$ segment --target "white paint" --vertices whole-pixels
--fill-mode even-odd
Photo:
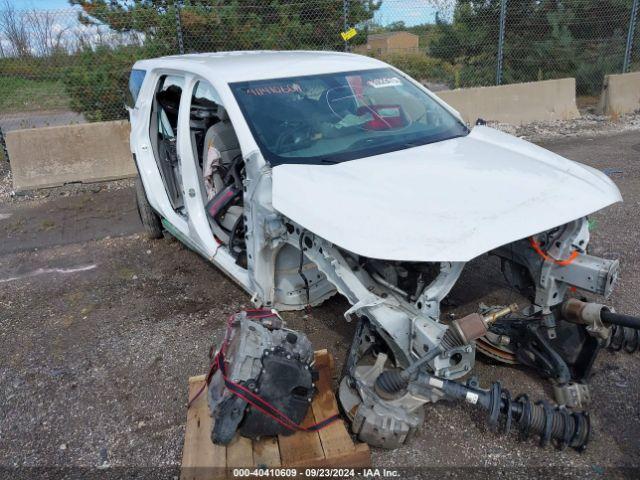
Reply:
[[[440,379],[434,377],[430,377],[428,381],[428,383],[429,385],[439,389],[442,389],[444,386],[444,381],[443,381]]]
[[[333,165],[278,165],[273,170],[273,205],[275,209],[324,239],[354,253],[372,258],[405,261],[467,261],[495,248],[580,218],[622,200],[619,190],[605,174],[590,167],[569,160],[528,142],[484,126],[477,126],[468,136]]]
[[[92,265],[88,265],[72,268],[53,268],[45,269],[41,268],[34,271],[23,274],[17,276],[0,279],[0,283],[4,283],[21,279],[38,276],[46,274],[53,274],[57,273],[62,274],[69,274],[91,270],[98,266],[94,264],[90,264]]]
[[[9,218],[14,214],[10,213],[0,213],[0,220],[5,220]]]
[[[215,79],[227,83],[250,80],[281,78],[337,72],[342,72],[387,67],[385,63],[370,57],[339,52],[321,51],[236,51],[179,55],[141,60],[135,63],[133,68],[144,70],[162,69],[192,72],[202,76],[212,81]]]
[[[466,399],[465,397],[466,402],[473,404],[476,404],[479,398],[479,395],[476,393],[469,391],[466,394]]]

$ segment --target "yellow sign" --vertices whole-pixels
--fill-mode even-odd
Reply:
[[[357,30],[354,28],[352,28],[345,32],[341,32],[341,36],[345,42],[352,38],[357,34]]]

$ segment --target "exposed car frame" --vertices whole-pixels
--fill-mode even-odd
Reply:
[[[383,211],[378,227],[355,220],[352,230],[331,231],[316,220],[307,222],[308,206],[298,201],[303,191],[321,201],[322,187],[302,181],[312,169],[334,169],[336,181],[345,177],[344,171],[362,160],[331,166],[272,167],[265,159],[229,86],[234,81],[271,79],[306,74],[389,68],[416,86],[462,122],[459,114],[418,82],[378,60],[354,55],[330,52],[233,52],[216,54],[186,55],[139,61],[132,68],[146,72],[131,109],[131,147],[141,178],[138,204],[151,235],[158,236],[159,221],[166,230],[219,268],[250,294],[254,305],[282,310],[299,310],[319,304],[338,292],[352,305],[344,314],[346,319],[363,319],[348,360],[347,381],[341,386],[341,400],[347,403],[361,438],[375,445],[394,447],[405,441],[420,422],[417,407],[443,397],[437,390],[390,399],[381,397],[356,369],[363,357],[382,348],[389,363],[379,368],[406,369],[416,365],[443,379],[458,379],[474,369],[477,339],[458,336],[450,342],[452,327],[440,319],[441,303],[458,280],[468,260],[487,252],[499,257],[513,286],[534,288],[532,300],[521,317],[544,324],[546,335],[553,340],[561,314],[557,312],[571,286],[608,298],[618,276],[619,262],[587,255],[589,236],[587,215],[622,199],[618,190],[604,174],[569,161],[526,142],[482,125],[474,127],[467,142],[447,143],[463,152],[470,140],[501,154],[507,162],[510,154],[521,159],[523,172],[538,165],[546,173],[530,176],[530,181],[567,182],[568,195],[545,188],[526,186],[540,192],[517,206],[481,220],[460,217],[458,221],[472,226],[463,238],[447,219],[460,214],[464,202],[451,208],[451,189],[456,189],[456,177],[447,185],[425,179],[409,179],[407,188],[416,193],[421,187],[433,190],[430,197],[416,196],[416,201],[432,202],[429,211],[409,224],[405,215],[395,218]],[[212,231],[206,208],[206,194],[192,145],[189,102],[180,102],[175,138],[182,206],[176,209],[169,198],[150,135],[154,99],[160,77],[177,74],[184,79],[181,93],[189,98],[198,81],[207,81],[216,90],[236,133],[242,155],[243,169],[241,198],[247,266],[239,264],[238,258]],[[388,240],[375,232],[401,227],[423,236],[425,222],[436,227],[439,207],[447,232],[421,242],[402,242],[384,258],[368,254],[385,251]],[[584,399],[583,386],[575,387],[577,379],[570,376],[557,383],[558,393],[568,404],[581,405]],[[420,266],[420,282],[414,291],[406,291],[393,281],[405,264]],[[405,150],[403,155],[444,155],[442,146]],[[375,397],[381,408],[358,416],[358,402]],[[469,203],[494,194],[481,188],[476,192],[459,192]],[[480,340],[486,353],[500,342],[490,331]],[[346,199],[326,200],[326,209],[340,209]],[[446,175],[446,162],[435,161],[438,176]],[[569,205],[569,196],[583,187],[585,194]],[[503,179],[514,183],[526,178],[527,172]],[[388,418],[394,417],[394,426],[388,427]],[[544,236],[544,249],[537,244]],[[387,427],[392,435],[380,433]],[[432,204],[442,197],[442,204]]]

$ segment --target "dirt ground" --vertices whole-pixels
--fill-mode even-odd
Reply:
[[[215,268],[174,240],[146,241],[135,210],[131,188],[94,192],[0,205],[0,357],[0,465],[9,477],[21,467],[154,468],[152,476],[178,475],[186,416],[186,378],[206,371],[208,347],[219,340],[222,324],[228,315],[250,305],[249,297]],[[468,406],[441,402],[426,408],[426,421],[418,437],[397,451],[373,450],[373,463],[382,467],[496,467],[496,477],[516,467],[559,467],[567,476],[604,477],[624,466],[637,474],[640,466],[640,354],[602,353],[595,365],[592,386],[593,403],[590,407],[594,436],[585,453],[539,448],[534,440],[519,442],[516,433],[506,437],[487,430],[482,415]],[[594,215],[596,228],[592,235],[591,253],[621,260],[622,278],[610,303],[619,311],[640,316],[638,301],[640,276],[640,133],[629,132],[617,135],[558,139],[543,144],[551,150],[608,172],[620,188],[626,201]],[[302,313],[285,314],[290,325],[308,333],[316,348],[327,348],[342,362],[354,328],[341,317],[348,304],[341,298],[334,298],[305,317]],[[483,259],[470,264],[450,296],[458,311],[474,311],[480,301],[504,303],[510,294],[495,264]],[[475,372],[484,386],[498,379],[515,394],[526,392],[533,398],[552,398],[549,384],[523,368],[511,368],[478,361]]]

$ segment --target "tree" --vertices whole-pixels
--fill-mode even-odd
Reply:
[[[31,49],[27,15],[22,12],[17,10],[9,0],[5,0],[0,11],[0,32],[7,42],[9,47],[5,53],[3,49],[3,54],[24,58],[31,56]]]
[[[624,46],[624,37],[632,0],[585,0],[568,2],[563,0],[521,0],[507,2],[503,71],[504,82],[528,81],[578,75],[578,92],[583,93],[596,93],[605,73],[610,73],[621,65]],[[438,18],[435,37],[430,46],[430,54],[458,65],[461,86],[491,84],[495,76],[501,0],[457,0],[452,21],[447,23]]]
[[[124,95],[131,66],[136,59],[178,53],[177,18],[179,14],[185,52],[254,49],[343,49],[343,41],[339,33],[344,30],[343,0],[302,1],[298,0],[243,1],[233,0],[185,0],[179,2],[160,0],[69,0],[71,4],[82,7],[79,17],[80,22],[96,29],[107,29],[125,38],[137,38],[143,41],[124,45],[111,42],[107,44],[85,43],[75,65],[70,68],[64,80],[71,99],[71,106],[93,120],[106,120],[125,117]],[[371,19],[382,2],[373,0],[351,0],[348,20],[351,25],[360,25]]]
[[[341,48],[342,42],[340,33],[343,29],[343,0],[324,0],[320,2],[293,0],[273,0],[268,2],[227,0],[179,1],[179,10],[185,51],[211,51],[240,49]],[[177,0],[70,0],[70,4],[82,6],[80,20],[86,24],[105,24],[115,31],[124,32],[134,31],[143,33],[147,42],[153,42],[158,49],[173,53],[177,53],[176,16]],[[348,21],[353,26],[370,20],[381,4],[381,0],[350,1]]]

